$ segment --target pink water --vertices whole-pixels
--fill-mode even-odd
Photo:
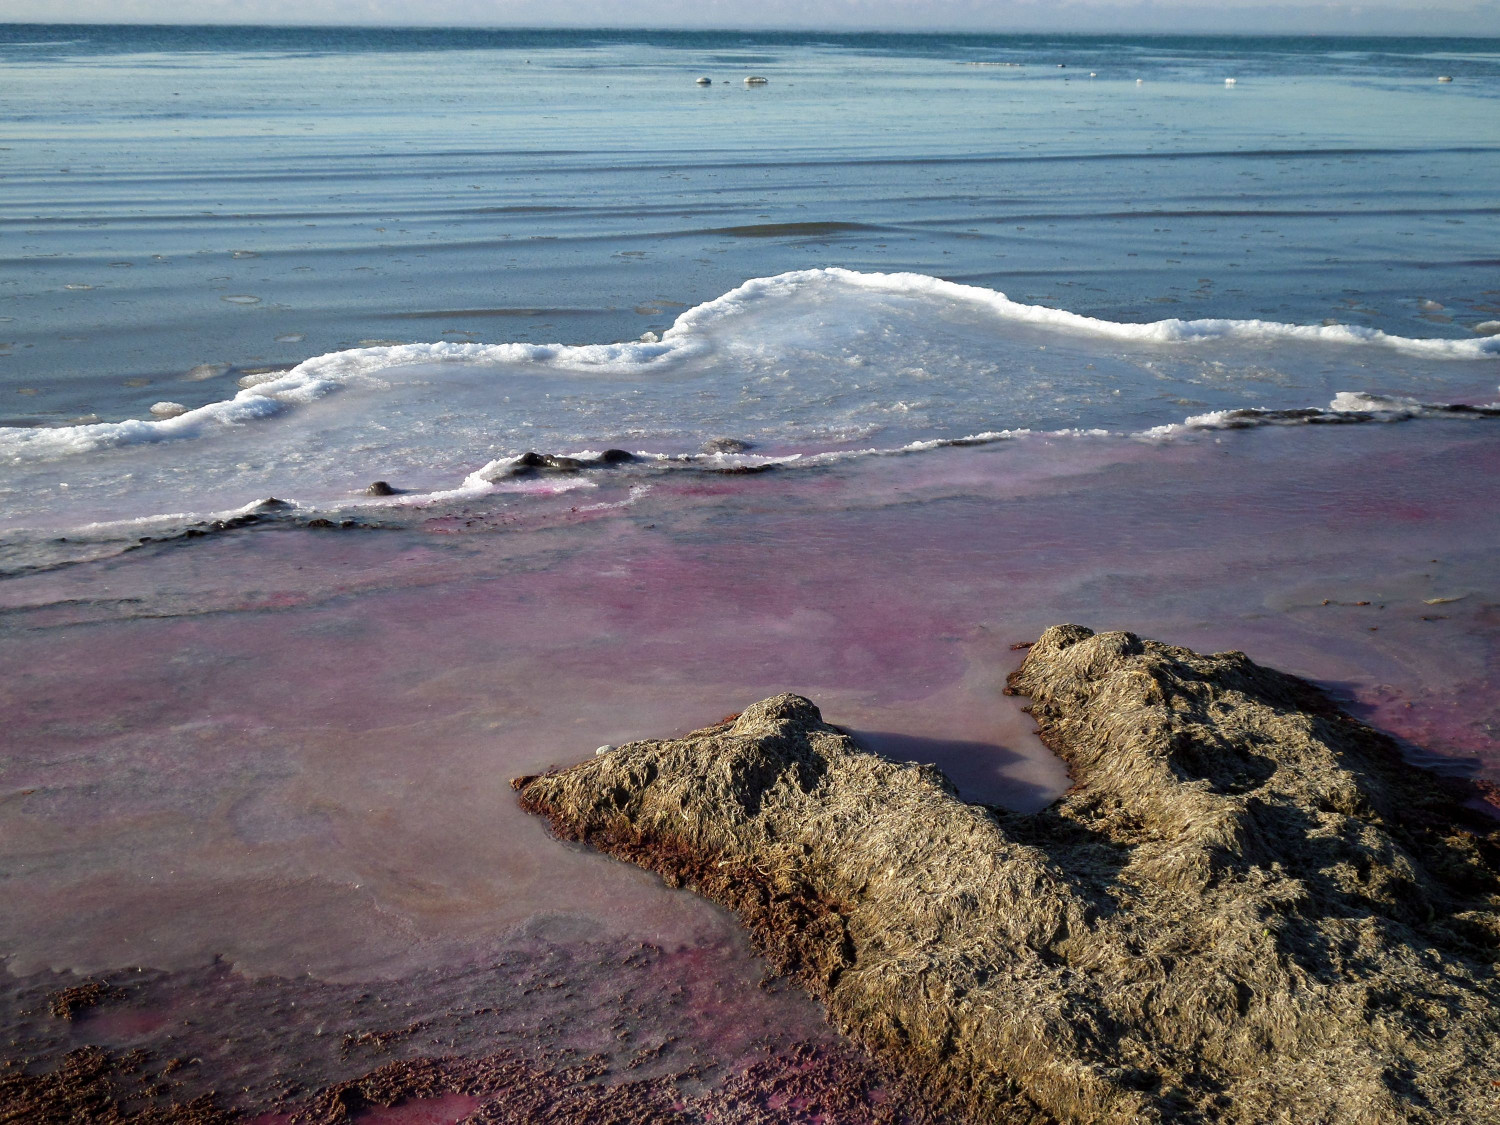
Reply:
[[[1500,451],[1486,427],[1430,423],[1342,430],[1261,430],[1163,446],[1109,439],[1043,439],[749,478],[688,478],[584,512],[563,496],[522,508],[436,514],[405,529],[348,533],[276,528],[175,543],[0,584],[0,689],[7,763],[0,781],[0,946],[11,974],[98,972],[133,965],[180,971],[221,959],[238,975],[348,982],[402,978],[485,955],[499,936],[537,917],[576,917],[601,934],[744,960],[729,976],[753,982],[759,970],[720,912],[640,871],[557,842],[514,806],[510,778],[587,757],[599,745],[686,732],[776,691],[798,690],[878,751],[940,763],[971,798],[1032,809],[1058,795],[1068,781],[1002,687],[1023,643],[1059,621],[1126,629],[1206,650],[1232,649],[1327,684],[1364,717],[1452,766],[1500,777],[1495,747]],[[710,1043],[730,1024],[817,1026],[810,1004],[750,989],[678,1029]]]

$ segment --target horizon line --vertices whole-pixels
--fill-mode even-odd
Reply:
[[[924,36],[966,36],[1047,35],[1067,37],[1119,37],[1293,39],[1431,39],[1500,40],[1500,31],[1480,33],[1377,30],[1361,31],[1301,31],[1270,33],[1246,30],[1174,30],[1147,28],[1138,30],[1031,27],[1010,29],[959,27],[925,29],[846,26],[671,26],[658,24],[572,23],[538,24],[385,23],[375,22],[363,23],[204,21],[37,19],[0,19],[0,27],[105,27],[229,29],[274,29],[320,31],[352,31],[356,30],[485,32],[562,31],[653,32],[680,34],[792,34]]]

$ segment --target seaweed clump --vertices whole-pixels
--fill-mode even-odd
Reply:
[[[1069,765],[1075,784],[1054,806],[1027,816],[966,804],[935,767],[892,762],[862,750],[804,698],[785,694],[750,706],[736,719],[672,741],[634,741],[570,769],[515,781],[524,807],[548,817],[558,834],[651,869],[737,911],[762,953],[819,999],[839,1029],[914,1077],[937,1104],[977,1120],[1015,1122],[1472,1122],[1500,1120],[1500,833],[1444,781],[1404,763],[1394,742],[1341,713],[1318,688],[1232,652],[1207,656],[1134,636],[1063,625],[1045,631],[1009,684],[1028,697],[1042,737]]]

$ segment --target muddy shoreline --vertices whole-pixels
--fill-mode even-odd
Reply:
[[[148,1125],[337,1125],[394,1106],[389,1122],[450,1120],[483,1123],[663,1122],[674,1125],[710,1120],[755,1123],[824,1119],[869,1121],[890,1125],[943,1125],[906,1079],[828,1033],[806,1035],[726,1031],[723,1042],[710,1046],[694,1026],[730,1000],[739,985],[717,967],[737,954],[731,949],[666,949],[652,943],[573,933],[562,919],[548,932],[523,934],[493,962],[436,970],[401,980],[336,984],[306,978],[244,977],[220,962],[190,972],[123,970],[78,981],[63,973],[9,981],[0,1000],[0,1027],[9,1045],[0,1072],[0,1121],[10,1125]],[[773,993],[787,985],[769,978],[762,985]]]
[[[1282,1069],[1304,1088],[1319,1088],[1278,1056],[1311,1035],[1364,1102],[1331,1107],[1285,1099],[1295,1113],[1326,1112],[1330,1120],[1483,1120],[1494,1107],[1494,1017],[1472,1007],[1494,995],[1497,823],[1463,806],[1486,797],[1484,786],[1415,771],[1393,742],[1341,714],[1320,690],[1231,654],[1206,657],[1122,634],[1045,636],[1010,682],[1079,783],[1056,805],[1032,816],[964,803],[939,771],[848,748],[849,763],[917,798],[918,823],[973,856],[974,832],[1004,834],[1004,856],[984,870],[1008,887],[1003,923],[961,928],[960,957],[943,965],[954,903],[939,904],[944,855],[906,822],[891,862],[909,865],[875,913],[868,912],[873,866],[858,881],[829,875],[838,862],[857,861],[898,801],[864,799],[853,837],[822,829],[800,838],[795,817],[746,850],[640,813],[669,790],[673,815],[715,816],[714,792],[742,827],[764,817],[788,778],[805,799],[836,777],[835,755],[804,754],[798,738],[844,739],[796,696],[766,702],[676,742],[628,744],[572,769],[518,779],[522,806],[547,815],[559,834],[650,869],[735,912],[772,973],[761,985],[770,999],[799,986],[827,1006],[835,1030],[778,1025],[769,1008],[758,1025],[725,1031],[724,1017],[746,1010],[745,948],[672,946],[609,934],[574,919],[543,919],[498,942],[490,957],[374,983],[241,974],[229,966],[10,977],[0,995],[0,1122],[307,1125],[346,1121],[621,1122],[971,1121],[1266,1120]],[[1112,782],[1100,735],[1165,709],[1180,726]],[[1360,1027],[1329,1026],[1320,1010],[1293,1013],[1291,1039],[1278,1041],[1277,972],[1358,1012]],[[1207,1010],[1249,1045],[1237,1064],[1204,1051],[1208,1038],[1173,1043],[1172,1021]],[[884,942],[896,1006],[849,1005],[848,987],[870,968],[872,942]],[[1047,1064],[1050,1088],[1007,1061],[1039,1024],[1051,1039],[1071,1037]],[[923,901],[907,953],[892,958],[879,912]],[[736,785],[716,790],[695,770],[732,742]],[[1228,969],[1182,919],[1211,919],[1218,945],[1242,958]],[[1446,1060],[1405,1051],[1406,1037],[1440,1033]],[[1372,1071],[1363,1028],[1378,1028],[1393,1061]],[[984,1039],[985,1005],[1018,1030],[1006,1043]],[[1312,820],[1345,851],[1307,856]],[[1197,813],[1172,829],[1184,769]],[[1274,749],[1287,729],[1307,735],[1294,761]],[[1247,1069],[1274,1073],[1245,1087]],[[1108,1006],[1134,994],[1135,1011]],[[974,898],[985,879],[956,889]],[[1172,991],[1197,977],[1185,1000]]]
[[[1340,712],[1320,689],[1227,652],[1208,657],[1133,636],[1060,625],[1045,632],[1009,685],[1029,697],[1043,737],[1068,763],[1076,784],[1060,802],[1030,817],[965,805],[938,770],[868,755],[801,697],[782,695],[678,741],[630,743],[561,773],[516,779],[524,807],[548,818],[558,834],[651,869],[736,911],[764,955],[824,1004],[835,1027],[920,1083],[933,1103],[977,1121],[1481,1121],[1496,1113],[1500,1059],[1500,826],[1464,803],[1476,791],[1408,766],[1394,742]]]

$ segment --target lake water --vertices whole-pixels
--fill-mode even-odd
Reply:
[[[207,1057],[174,1080],[261,1113],[392,1059],[519,1049],[545,1066],[603,1049],[618,1078],[696,1064],[708,1091],[796,1041],[842,1051],[796,994],[751,988],[761,970],[726,916],[638,871],[556,842],[514,807],[509,778],[586,757],[598,745],[692,730],[778,690],[798,690],[881,753],[939,763],[973,800],[1037,809],[1068,785],[1003,684],[1023,642],[1063,620],[1250,656],[1313,679],[1438,769],[1496,778],[1500,521],[1500,42],[17,27],[1,27],[0,300],[0,943],[12,1053],[43,1067],[80,1043]],[[428,1021],[385,1053],[329,1052],[327,1027],[365,1043],[359,996],[373,994]],[[116,999],[65,1026],[35,1014],[36,998],[85,974],[112,982]],[[570,984],[537,1023],[518,983],[555,964]]]

